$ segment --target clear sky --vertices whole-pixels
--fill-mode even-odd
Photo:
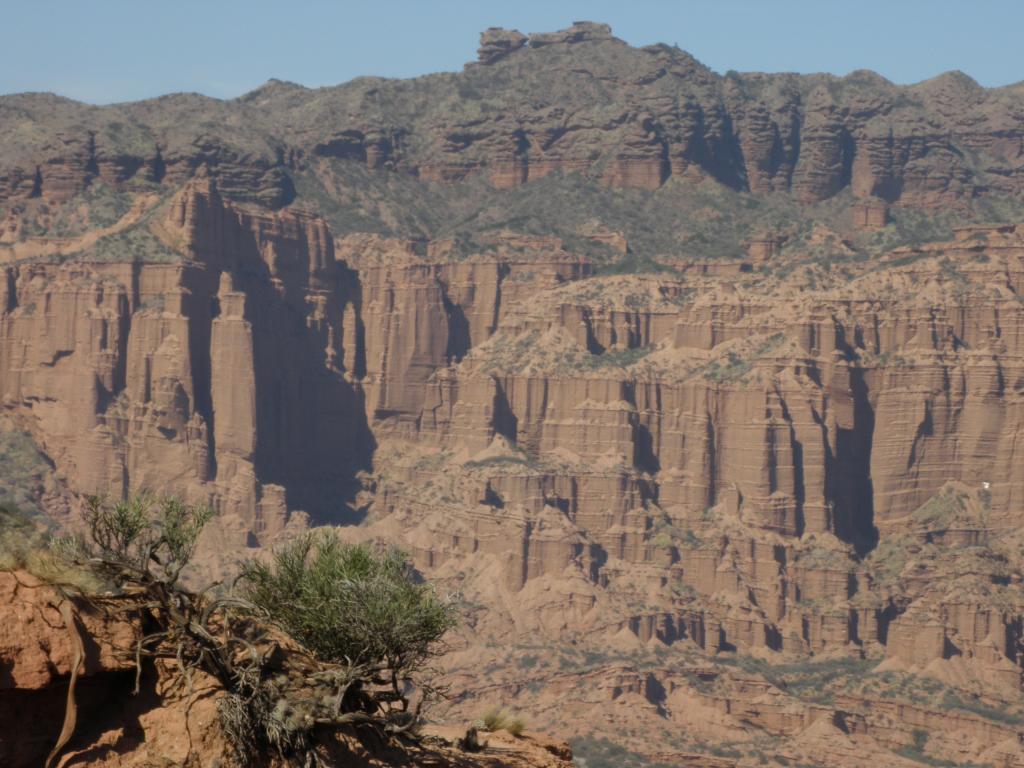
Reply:
[[[3,41],[0,45],[0,93],[43,89],[93,103],[133,100],[178,91],[196,91],[218,97],[236,97],[273,77],[312,86],[336,84],[360,75],[404,77],[459,68],[474,57],[480,31],[489,26],[505,26],[529,32],[559,30],[578,18],[609,23],[616,35],[635,45],[663,42],[679,45],[715,70],[826,72],[841,74],[860,68],[872,68],[897,83],[917,82],[953,68],[962,70],[984,85],[996,86],[1024,80],[1024,0],[503,0],[129,0],[1,0]]]

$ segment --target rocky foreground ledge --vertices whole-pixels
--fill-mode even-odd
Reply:
[[[223,693],[211,677],[195,672],[190,691],[172,665],[143,668],[139,693],[135,694],[134,632],[130,622],[114,620],[78,601],[70,627],[67,597],[27,572],[0,572],[0,764],[6,768],[37,768],[43,765],[62,730],[72,669],[80,663],[76,686],[77,718],[73,737],[53,765],[59,767],[120,768],[206,766],[226,768],[234,764],[218,722],[217,705]],[[466,731],[464,725],[427,725],[421,744],[402,748],[362,742],[355,737],[339,739],[331,752],[335,766],[454,766],[498,768],[564,768],[573,764],[569,746],[534,735],[487,734],[482,751],[468,754],[454,746]],[[287,765],[275,756],[260,764],[268,768]]]

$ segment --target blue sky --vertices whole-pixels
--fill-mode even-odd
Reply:
[[[675,43],[714,69],[845,73],[868,67],[899,83],[915,82],[958,68],[988,87],[1024,80],[1020,38],[1024,23],[1024,0],[566,0],[366,0],[288,0],[2,0],[4,40],[0,48],[0,94],[41,89],[95,103],[131,100],[178,91],[196,91],[219,97],[235,97],[274,77],[313,86],[336,84],[360,75],[404,77],[459,68],[474,57],[479,32],[489,26],[507,26],[527,32],[559,30],[578,18],[610,23],[615,34],[632,44]]]

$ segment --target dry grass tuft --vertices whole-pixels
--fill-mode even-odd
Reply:
[[[486,711],[481,719],[482,728],[489,732],[504,730],[513,736],[518,737],[522,735],[526,727],[525,719],[506,710],[495,707]]]

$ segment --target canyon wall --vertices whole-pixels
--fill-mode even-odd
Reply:
[[[0,321],[0,385],[5,403],[29,414],[33,430],[76,492],[120,495],[129,489],[161,489],[181,493],[194,501],[211,501],[228,516],[242,514],[248,536],[279,531],[287,522],[289,508],[330,514],[323,499],[302,497],[303,489],[336,473],[337,466],[357,466],[369,450],[361,393],[334,363],[343,357],[345,307],[352,303],[344,272],[334,258],[332,239],[321,219],[303,214],[248,215],[225,206],[213,182],[198,179],[187,186],[155,227],[162,237],[184,250],[185,258],[172,264],[113,263],[78,261],[62,264],[29,263],[3,267],[3,317]]]
[[[22,263],[4,268],[0,338],[0,382],[6,410],[30,430],[73,492],[116,495],[151,488],[215,505],[229,540],[240,546],[270,542],[289,525],[356,522],[367,514],[396,521],[424,569],[481,552],[500,560],[503,584],[514,592],[573,571],[583,580],[574,586],[613,602],[648,582],[653,590],[642,611],[609,606],[599,620],[668,642],[690,637],[706,648],[762,647],[810,652],[854,643],[913,659],[925,635],[936,658],[967,652],[996,674],[1019,678],[1021,614],[917,579],[895,591],[884,585],[870,554],[908,534],[955,556],[958,541],[984,545],[995,530],[1017,527],[1024,476],[1016,439],[1022,412],[1024,307],[1019,300],[1024,240],[1015,226],[961,231],[955,241],[892,254],[890,265],[816,292],[763,281],[735,263],[733,275],[603,277],[556,238],[497,233],[492,250],[462,258],[444,240],[425,244],[366,234],[334,239],[321,218],[304,212],[258,213],[226,203],[209,177],[189,182],[149,227],[184,256],[178,263]],[[963,497],[938,528],[914,516],[942,494]]]
[[[962,568],[958,546],[984,547],[1018,526],[1024,479],[1016,439],[1021,412],[1023,306],[1018,299],[1024,242],[1013,227],[993,230],[985,243],[965,240],[920,249],[919,260],[818,294],[774,295],[706,283],[704,294],[690,301],[669,278],[591,278],[512,305],[493,337],[438,373],[420,412],[418,444],[440,447],[441,456],[384,454],[387,476],[376,489],[381,513],[403,519],[424,568],[484,553],[502,562],[505,584],[531,606],[531,580],[558,580],[571,570],[609,594],[631,594],[634,608],[604,606],[599,619],[571,607],[597,593],[578,583],[528,622],[620,622],[644,639],[693,640],[708,650],[762,647],[810,654],[847,646],[874,647],[912,664],[964,655],[1014,687],[1020,684],[1020,603],[998,564],[979,565],[976,584],[946,582],[944,568]],[[918,553],[917,573],[888,573],[891,547]],[[996,608],[974,590],[1001,592],[1010,603]],[[950,262],[958,265],[955,279],[943,271]],[[374,429],[388,435],[387,418]]]

